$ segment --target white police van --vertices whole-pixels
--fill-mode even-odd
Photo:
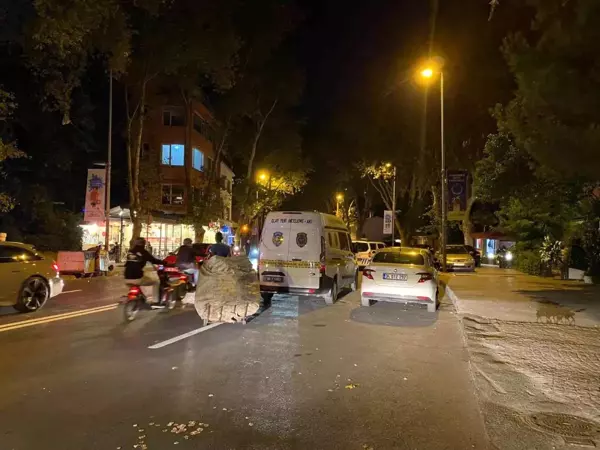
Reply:
[[[266,218],[261,237],[258,268],[261,294],[265,301],[269,302],[275,294],[285,294],[315,296],[323,297],[327,304],[333,304],[342,288],[357,289],[357,264],[352,249],[352,244],[349,230],[343,221],[335,216],[316,212],[285,211],[269,213]]]

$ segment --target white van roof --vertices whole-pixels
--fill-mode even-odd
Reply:
[[[315,222],[319,221],[324,227],[334,228],[348,230],[346,224],[339,218],[333,215],[314,211],[274,211],[267,214],[267,223],[271,223],[271,219],[284,218],[289,220],[295,217],[299,219],[311,219]]]

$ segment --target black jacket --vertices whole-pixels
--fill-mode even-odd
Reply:
[[[176,264],[177,266],[182,265],[187,265],[195,263],[196,251],[190,246],[183,245],[178,249],[177,253]]]
[[[139,279],[143,277],[143,269],[147,262],[155,264],[162,264],[162,261],[154,257],[146,250],[142,247],[136,247],[128,251],[126,258],[124,277],[126,279]]]

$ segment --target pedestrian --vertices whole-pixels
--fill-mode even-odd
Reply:
[[[221,232],[217,232],[215,236],[216,244],[211,245],[209,251],[211,256],[230,257],[231,255],[231,247],[223,243],[223,236]]]
[[[251,243],[250,239],[246,239],[245,246],[245,252],[248,257],[250,255]]]

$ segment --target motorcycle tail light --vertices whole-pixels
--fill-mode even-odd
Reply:
[[[131,286],[128,293],[128,299],[132,300],[133,299],[140,295],[141,291],[140,287],[136,286]]]

